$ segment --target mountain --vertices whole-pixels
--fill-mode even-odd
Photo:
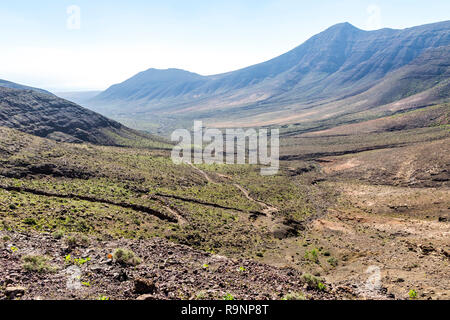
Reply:
[[[0,79],[0,87],[16,89],[29,90],[42,93],[49,94],[53,94],[43,89],[31,87],[29,86],[19,84],[5,80]]]
[[[210,76],[203,76],[183,70],[173,69],[164,70],[150,69],[140,73],[122,83],[114,85],[86,103],[95,110],[121,120],[134,120],[138,123],[157,122],[164,118],[181,119],[203,119],[209,123],[234,123],[237,119],[241,124],[258,125],[259,122],[251,121],[256,115],[258,119],[269,119],[276,123],[289,123],[290,113],[298,113],[305,108],[310,110],[325,103],[340,100],[363,93],[377,85],[394,72],[412,63],[430,49],[443,48],[441,59],[448,63],[449,57],[446,47],[450,45],[450,20],[401,30],[385,29],[373,31],[363,31],[347,23],[338,24],[311,38],[296,48],[280,56],[266,62],[228,73]],[[271,114],[280,111],[275,118]],[[287,114],[282,110],[289,110]]]
[[[177,97],[181,95],[186,95],[208,82],[208,78],[197,74],[182,70],[176,69],[161,70],[155,69],[150,69],[140,73],[120,84],[113,86],[98,96],[110,100],[122,99],[124,97],[129,100],[146,100],[161,99],[169,97]]]
[[[60,98],[52,94],[48,94],[43,90],[15,89],[22,87],[19,85],[15,85],[9,82],[10,86],[15,88],[0,87],[0,126],[11,128],[38,136],[52,139],[57,141],[72,142],[86,142],[104,145],[126,145],[128,141],[151,139],[149,135],[132,130],[113,120],[111,120],[99,114],[84,108],[72,102]]]

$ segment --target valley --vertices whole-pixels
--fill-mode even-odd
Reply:
[[[149,69],[100,93],[64,93],[65,98],[81,101],[82,106],[41,89],[0,80],[0,299],[49,300],[160,300],[281,300],[450,299],[450,72],[450,23],[446,21],[401,30],[387,29],[363,31],[347,23],[332,26],[291,51],[267,62],[224,74],[203,76],[178,69]],[[175,164],[170,157],[174,143],[168,139],[173,129],[191,128],[194,119],[203,121],[210,128],[259,128],[280,130],[280,167],[277,175],[261,176],[261,164]]]
[[[395,124],[401,123],[404,117],[420,117],[420,123],[431,126],[392,132],[387,130],[374,134],[369,126],[360,126],[367,134],[335,134],[329,131],[288,136],[282,140],[281,154],[282,166],[277,176],[260,177],[258,165],[174,165],[170,159],[170,150],[61,143],[33,136],[11,129],[2,128],[0,196],[4,260],[31,253],[49,257],[63,271],[62,261],[68,254],[92,259],[83,268],[91,287],[72,294],[59,285],[60,295],[47,296],[33,285],[25,297],[66,298],[73,294],[78,298],[95,298],[105,291],[115,300],[140,297],[133,290],[133,280],[143,275],[155,283],[153,298],[220,298],[230,293],[235,298],[278,299],[291,294],[298,294],[305,298],[358,299],[362,298],[407,299],[409,290],[417,290],[421,298],[448,299],[449,219],[450,196],[448,187],[449,143],[448,116],[438,117],[432,112],[427,115],[429,122],[423,122],[423,112],[394,117]],[[250,261],[257,261],[276,273],[293,270],[296,280],[277,280],[276,290],[264,287],[266,271],[251,282],[257,295],[250,294],[249,287],[235,287],[233,283],[247,279],[246,272],[239,271],[241,267],[251,273],[259,268]],[[192,265],[177,278],[184,284],[185,275],[213,277],[203,286],[184,285],[182,290],[172,281],[167,289],[165,276],[148,268],[175,263],[171,275],[186,267],[185,259]],[[117,266],[106,256],[114,254],[114,246],[130,248],[143,260],[137,269]],[[365,284],[368,278],[366,269],[374,265],[380,267],[382,287],[367,291]],[[320,279],[327,289],[323,291],[308,285],[301,274]],[[184,253],[169,255],[165,253],[191,248],[193,255],[203,254],[203,259],[183,258]],[[29,286],[36,279],[18,276],[11,283]],[[93,270],[103,267],[109,280],[106,284]],[[48,280],[61,276],[61,271],[37,276]],[[444,115],[450,111],[448,105],[432,107]],[[153,239],[162,239],[154,249],[144,249]],[[28,241],[41,238],[45,245],[36,247]],[[127,274],[128,280],[115,280],[118,272]],[[15,273],[21,272],[17,262],[9,265]],[[156,264],[154,254],[159,254],[162,260]],[[220,271],[230,264],[231,270],[224,273]],[[81,239],[70,246],[71,239]]]

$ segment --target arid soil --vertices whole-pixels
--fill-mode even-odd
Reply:
[[[2,267],[0,271],[1,286],[5,287],[2,298],[41,299],[182,299],[222,299],[226,297],[237,299],[280,299],[289,294],[299,294],[306,299],[337,299],[336,289],[327,284],[326,292],[308,287],[299,271],[289,268],[278,268],[248,260],[232,259],[195,250],[183,245],[177,245],[158,238],[144,241],[128,240],[109,241],[107,242],[89,239],[88,243],[74,248],[69,246],[63,241],[48,235],[1,232],[0,261]],[[47,256],[54,270],[50,272],[31,272],[24,269],[22,258],[29,255]],[[131,249],[142,262],[134,266],[128,266],[118,263],[112,256],[117,248]],[[69,262],[80,258],[89,260],[81,264]]]
[[[312,237],[316,237],[320,244],[330,249],[339,261],[337,266],[327,272],[325,278],[335,284],[343,285],[351,283],[359,283],[360,294],[370,297],[377,298],[383,294],[393,298],[401,299],[408,298],[409,290],[415,290],[421,299],[450,299],[450,270],[449,266],[450,256],[450,225],[449,221],[450,191],[408,189],[399,187],[336,184],[335,186],[343,191],[343,195],[349,202],[336,210],[332,210],[327,216],[315,221],[310,230]],[[366,285],[368,280],[377,269],[380,274],[378,290],[367,290]],[[443,210],[427,214],[428,209],[434,208],[435,203],[440,203]]]
[[[329,210],[326,215],[314,221],[309,228],[310,237],[317,239],[317,245],[327,247],[338,260],[336,267],[326,271],[326,279],[335,284],[359,283],[360,294],[375,298],[385,295],[398,299],[409,298],[409,292],[414,290],[420,299],[450,299],[450,211],[449,166],[448,139],[433,142],[417,144],[413,146],[379,150],[344,156],[323,158],[320,162],[324,183],[339,191],[341,196],[335,207]],[[379,274],[379,286],[377,290],[367,289],[367,281],[375,272]]]
[[[450,275],[449,261],[450,243],[449,134],[446,116],[430,127],[349,135],[294,136],[281,139],[282,165],[277,176],[262,177],[257,166],[193,165],[174,165],[165,150],[133,147],[126,148],[60,143],[0,127],[0,299],[413,299],[450,299]],[[120,248],[132,251],[136,259],[133,263],[124,263],[115,255]],[[395,118],[395,127],[404,120]]]

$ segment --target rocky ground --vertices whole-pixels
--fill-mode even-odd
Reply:
[[[414,291],[419,299],[450,299],[450,293],[450,236],[449,189],[413,188],[386,186],[374,186],[358,183],[338,183],[333,185],[342,191],[342,195],[347,199],[326,215],[314,221],[309,231],[310,237],[316,239],[318,246],[326,247],[337,260],[336,266],[322,273],[324,278],[336,285],[359,284],[358,293],[367,297],[378,298],[382,296],[398,299],[408,299]],[[367,290],[371,280],[378,280],[378,290]]]
[[[277,268],[249,260],[232,259],[195,250],[183,245],[177,245],[158,238],[140,241],[130,240],[117,240],[105,242],[86,238],[69,241],[57,238],[53,235],[14,233],[2,231],[0,243],[0,273],[1,299],[24,299],[28,300],[53,299],[136,299],[140,300],[155,299],[319,299],[353,298],[353,294],[351,288],[335,288],[325,283],[325,288],[319,289],[314,281],[291,268]],[[131,250],[140,261],[128,264],[121,262],[114,253],[117,248]],[[32,270],[25,265],[29,256],[46,257],[46,262],[40,265],[43,270]]]
[[[449,299],[450,206],[448,137],[431,142],[340,155],[322,156],[314,161],[292,160],[283,163],[278,176],[262,177],[258,168],[248,166],[174,165],[163,151],[134,148],[101,147],[90,145],[63,144],[2,128],[0,145],[0,299],[312,299]],[[334,140],[323,146],[341,146]],[[409,132],[407,137],[415,137],[415,132]]]

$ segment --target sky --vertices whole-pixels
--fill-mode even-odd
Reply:
[[[190,0],[168,0],[162,1],[142,0],[113,1],[109,0],[17,0],[0,2],[0,78],[57,92],[95,90],[103,90],[113,84],[121,82],[141,71],[151,68],[179,68],[205,75],[227,72],[271,59],[296,47],[312,36],[337,23],[348,22],[361,29],[372,30],[386,27],[400,29],[428,23],[450,20],[450,1],[446,0],[332,0],[313,1],[295,0]]]

